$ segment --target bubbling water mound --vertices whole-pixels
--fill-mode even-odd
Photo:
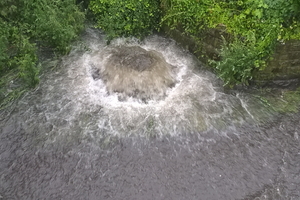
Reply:
[[[118,94],[120,100],[125,100],[129,97],[133,97],[141,100],[145,102],[149,100],[162,100],[166,95],[167,90],[175,85],[176,81],[174,69],[171,65],[166,62],[162,54],[153,50],[148,51],[138,46],[123,46],[109,47],[101,56],[103,61],[101,65],[97,64],[94,64],[96,69],[93,77],[98,77],[102,79],[105,84],[109,94],[116,93]]]
[[[136,71],[137,71],[141,72],[146,70],[150,71],[153,66],[157,64],[158,61],[163,60],[162,56],[157,54],[159,53],[158,52],[152,51],[148,51],[138,46],[131,46],[125,47],[127,46],[123,46],[119,47],[113,48],[107,53],[111,54],[108,60],[107,61],[107,65],[112,66],[116,66],[120,68],[130,68]]]

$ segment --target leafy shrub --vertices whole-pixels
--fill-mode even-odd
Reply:
[[[29,42],[29,38],[24,35],[20,30],[20,29],[14,26],[5,25],[5,23],[2,23],[2,32],[5,33],[2,38],[4,38],[0,44],[2,43],[0,50],[3,52],[0,60],[1,64],[0,72],[1,77],[3,76],[11,70],[17,69],[18,75],[26,84],[28,86],[32,87],[38,84],[38,69],[36,65],[37,60],[35,44]]]
[[[19,73],[20,78],[23,79],[28,86],[32,87],[36,86],[39,82],[39,78],[38,77],[39,73],[39,69],[37,65],[35,64],[37,63],[36,48],[34,44],[30,43],[28,38],[21,36],[20,40],[22,45],[19,48],[19,54],[15,59],[17,67],[18,67]]]
[[[85,17],[84,18],[84,13],[80,11],[76,5],[74,0],[63,0],[65,1],[57,0],[28,0],[23,2],[26,9],[24,11],[24,23],[29,26],[32,37],[36,38],[40,40],[44,41],[55,48],[62,53],[67,53],[69,50],[69,46],[70,42],[76,38],[80,30],[82,30]]]
[[[125,0],[121,1],[117,0],[92,0],[89,7],[95,15],[98,22],[97,26],[105,31],[109,39],[122,36],[131,36],[142,37],[147,35],[151,33],[154,29],[158,28],[159,21],[160,15],[159,4],[158,0]]]
[[[39,81],[38,75],[39,73],[39,66],[37,63],[36,46],[35,42],[37,41],[45,46],[49,46],[56,49],[61,53],[67,53],[69,50],[69,45],[72,40],[75,39],[79,32],[83,27],[83,23],[85,19],[84,13],[79,10],[74,0],[1,0],[0,3],[0,109],[8,103],[21,95],[25,91],[27,87],[33,87],[37,85]],[[11,83],[17,83],[11,88]]]
[[[84,13],[80,11],[75,3],[75,0],[29,0],[5,0],[0,2],[0,75],[1,77],[13,69],[17,69],[20,78],[29,86],[35,86],[38,82],[38,72],[36,51],[36,47],[34,41],[39,41],[45,45],[49,45],[57,50],[61,53],[67,53],[69,50],[69,45],[72,40],[75,39],[79,32],[83,27],[84,18]]]
[[[211,0],[204,0],[200,2],[196,2],[193,0],[187,0],[183,1],[179,0],[163,0],[162,3],[163,8],[167,8],[166,14],[164,16],[161,21],[162,25],[164,23],[168,25],[171,29],[177,28],[179,27],[183,29],[185,33],[191,34],[194,36],[198,35],[198,34],[201,30],[202,29],[206,28],[207,23],[205,20],[207,19],[209,6],[212,3]]]
[[[8,39],[9,33],[8,29],[7,24],[0,19],[0,75],[6,71],[7,70],[6,63],[7,62],[9,57],[7,52],[8,46]]]
[[[1,0],[0,3],[0,17],[5,20],[10,20],[15,21],[19,19],[21,15],[21,9],[23,5],[23,1],[9,0]]]
[[[254,69],[258,68],[262,68],[266,64],[264,60],[260,60],[260,53],[254,45],[256,44],[254,43],[246,45],[241,41],[236,39],[236,40],[228,44],[224,39],[224,44],[222,47],[220,55],[223,59],[220,61],[215,61],[211,60],[210,62],[214,67],[218,73],[220,77],[224,80],[225,84],[226,85],[230,86],[241,83],[248,83],[248,80],[252,80],[252,73]]]
[[[201,38],[199,36],[199,32],[204,29],[214,28],[220,26],[225,27],[226,31],[230,34],[233,39],[231,44],[227,41],[221,50],[221,60],[211,62],[216,69],[227,84],[233,85],[239,83],[245,83],[252,78],[252,71],[265,68],[265,61],[269,58],[272,53],[277,41],[289,39],[300,39],[300,4],[298,0],[292,0],[288,1],[284,0],[228,0],[224,1],[218,0],[201,0],[203,1],[187,0],[183,1],[177,0],[170,0],[171,2],[166,14],[163,18],[163,22],[174,28],[178,27],[182,27],[184,32],[195,38],[198,43],[201,43]]]

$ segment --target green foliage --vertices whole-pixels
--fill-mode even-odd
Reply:
[[[8,20],[8,19],[13,21],[18,19],[20,17],[20,13],[22,6],[22,1],[10,0],[1,0],[0,3],[0,17],[3,19]]]
[[[0,19],[0,74],[1,74],[6,71],[6,62],[8,61],[9,57],[7,51],[9,47],[8,46],[9,28],[8,30],[7,24]]]
[[[37,62],[35,44],[29,43],[29,38],[24,35],[16,26],[11,26],[4,22],[2,22],[1,27],[2,36],[0,42],[0,49],[1,53],[0,60],[0,73],[1,77],[10,71],[14,69],[18,69],[18,75],[27,85],[31,87],[35,86],[38,82],[38,70],[36,66],[36,60]]]
[[[28,39],[29,38],[21,38],[21,45],[19,48],[20,53],[19,54],[15,59],[16,60],[16,64],[19,70],[19,75],[27,84],[27,85],[32,87],[36,86],[39,82],[38,76],[39,72],[38,66],[36,66],[37,58],[36,53],[35,55],[36,49],[35,45],[30,43]]]
[[[212,62],[214,66],[224,80],[226,84],[232,85],[240,83],[247,83],[252,77],[253,70],[262,70],[265,66],[265,62],[271,55],[276,44],[276,42],[289,39],[300,39],[300,3],[296,0],[292,0],[288,1],[284,0],[230,0],[223,1],[219,0],[187,0],[183,1],[179,0],[170,0],[169,7],[162,21],[173,28],[182,28],[184,32],[192,36],[200,43],[202,39],[199,34],[201,30],[206,30],[210,28],[223,27],[231,36],[230,40],[224,43],[221,53],[221,60]]]
[[[0,0],[0,80],[0,102],[1,106],[10,99],[16,99],[10,97],[17,97],[17,91],[23,92],[26,87],[34,87],[40,82],[38,77],[40,66],[39,66],[36,52],[37,50],[35,42],[55,49],[63,54],[68,53],[70,42],[76,38],[79,32],[83,27],[83,23],[85,19],[84,13],[79,10],[74,0]],[[12,89],[9,83],[14,83]]]
[[[31,36],[35,38],[40,40],[45,41],[50,45],[56,48],[59,52],[63,53],[67,53],[69,50],[69,45],[72,40],[77,37],[78,32],[83,28],[84,17],[84,13],[81,12],[75,4],[75,0],[51,0],[53,1],[45,0],[28,0],[23,2],[26,9],[24,11],[24,19],[25,29],[29,28],[28,32],[30,32]]]
[[[231,86],[235,84],[241,83],[245,83],[252,78],[253,63],[255,68],[259,68],[259,66],[265,66],[265,61],[256,59],[260,57],[259,51],[256,51],[256,48],[253,43],[247,46],[242,42],[240,40],[236,40],[228,45],[224,39],[224,44],[221,50],[220,56],[223,58],[222,61],[210,61],[217,71],[220,77],[224,80],[225,84]],[[257,61],[254,64],[253,61]]]
[[[208,15],[208,11],[209,5],[211,2],[211,0],[204,0],[200,3],[194,0],[184,0],[186,1],[178,0],[170,0],[170,2],[166,1],[165,0],[163,5],[168,5],[164,7],[169,7],[166,14],[162,19],[161,23],[165,23],[166,24],[173,29],[178,27],[183,29],[186,33],[191,34],[197,36],[201,29],[206,28],[207,23],[205,21]]]
[[[46,45],[49,45],[55,48],[62,53],[67,53],[69,50],[69,44],[77,35],[79,31],[83,28],[84,13],[80,12],[76,5],[74,0],[22,0],[18,1],[12,0],[5,0],[0,3],[1,12],[0,13],[0,64],[0,75],[14,68],[18,68],[20,77],[31,86],[38,84],[38,70],[36,66],[37,62],[35,44],[29,41],[38,40]]]
[[[160,0],[160,7],[163,12],[171,8],[172,6],[172,0]]]
[[[160,17],[159,3],[158,0],[125,0],[121,1],[117,0],[92,0],[89,7],[95,15],[97,20],[98,24],[97,26],[105,31],[109,40],[113,38],[123,36],[127,37],[130,36],[143,37],[151,33],[154,29],[158,28],[158,25]]]

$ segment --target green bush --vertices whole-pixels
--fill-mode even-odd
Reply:
[[[166,13],[161,20],[161,24],[167,24],[172,30],[179,27],[184,30],[184,32],[193,36],[197,36],[201,30],[207,28],[207,22],[206,22],[208,15],[209,5],[213,2],[210,0],[202,0],[201,3],[194,0],[184,0],[186,1],[178,0],[162,0],[162,6],[165,10]]]
[[[17,1],[13,0],[5,0],[0,2],[0,77],[4,76],[9,70],[18,69],[19,77],[25,81],[30,86],[35,86],[38,82],[38,74],[36,48],[34,41],[38,41],[45,46],[53,47],[61,53],[67,53],[69,50],[69,45],[71,41],[75,39],[79,32],[83,27],[84,17],[84,13],[79,10],[74,0],[21,0]]]
[[[124,1],[116,0],[92,0],[89,7],[95,15],[97,22],[97,26],[105,31],[109,40],[116,37],[124,36],[126,37],[131,36],[135,36],[140,38],[152,33],[153,30],[158,28],[159,21],[160,17],[160,13],[159,4],[158,0],[122,0]]]
[[[202,38],[199,37],[201,31],[222,26],[231,36],[231,40],[225,42],[221,51],[221,60],[211,62],[217,71],[227,84],[232,85],[240,83],[247,83],[252,77],[253,70],[262,70],[265,66],[265,61],[271,56],[275,46],[278,41],[282,41],[290,39],[300,39],[300,4],[298,0],[292,0],[288,1],[284,0],[228,0],[224,1],[218,0],[204,0],[200,1],[194,0],[163,0],[168,3],[169,7],[167,9],[166,14],[163,18],[162,22],[173,28],[181,27],[185,32],[195,38],[197,43],[201,43]]]
[[[249,43],[246,47],[245,43],[241,42],[241,41],[237,39],[232,42],[228,44],[225,40],[221,50],[220,55],[222,59],[221,61],[217,61],[211,60],[210,62],[216,70],[219,75],[224,81],[226,85],[230,86],[241,83],[246,83],[252,79],[252,73],[254,69],[261,68],[266,64],[264,60],[260,60],[261,54],[254,45],[256,43]]]
[[[19,47],[19,56],[15,57],[17,68],[18,66],[19,74],[20,78],[23,79],[28,86],[32,87],[36,86],[39,82],[39,78],[38,77],[39,73],[39,69],[37,65],[36,64],[37,62],[36,47],[34,44],[30,43],[28,38],[24,37],[20,37],[22,46]]]
[[[36,65],[37,59],[36,52],[36,48],[35,44],[29,42],[29,38],[22,33],[18,27],[14,26],[7,25],[6,27],[4,22],[2,27],[1,32],[5,34],[2,35],[2,40],[0,40],[0,47],[1,45],[0,51],[2,51],[0,58],[0,76],[2,77],[11,70],[15,70],[17,69],[19,77],[25,82],[27,86],[34,87],[38,82],[38,69]]]
[[[63,53],[67,53],[69,50],[69,46],[70,42],[76,38],[78,34],[83,28],[83,23],[85,18],[84,13],[80,11],[76,4],[74,0],[63,0],[65,1],[57,0],[28,0],[24,2],[24,18],[23,22],[28,25],[31,36],[42,41],[51,46],[55,47],[59,52]]]
[[[27,88],[36,86],[39,82],[39,66],[37,62],[36,46],[35,42],[52,48],[63,54],[68,53],[70,42],[76,38],[79,32],[83,27],[83,23],[85,19],[84,13],[77,7],[74,0],[1,0],[0,3],[0,109],[8,103],[21,95]]]
[[[6,64],[9,58],[8,54],[7,52],[9,47],[8,46],[9,28],[8,30],[7,24],[0,19],[0,75],[6,71],[7,69],[7,68]]]

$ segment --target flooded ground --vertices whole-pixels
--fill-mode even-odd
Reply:
[[[201,64],[193,56],[176,46],[175,42],[167,38],[152,36],[141,42],[131,39],[117,39],[107,46],[102,34],[95,30],[88,29],[81,44],[84,48],[75,47],[69,55],[63,58],[58,67],[43,74],[40,85],[36,90],[28,93],[21,99],[10,107],[0,112],[0,199],[92,199],[110,200],[136,199],[151,200],[155,199],[238,200],[267,199],[271,200],[300,199],[300,147],[299,143],[300,123],[300,113],[279,115],[269,109],[265,104],[246,92],[237,91],[227,94],[215,75],[201,68]],[[107,49],[119,48],[119,45],[142,48],[146,51],[154,51],[161,55],[170,66],[170,72],[176,84],[164,89],[164,94],[158,93],[160,98],[155,98],[152,91],[147,102],[137,97],[142,95],[121,94],[117,91],[109,91],[100,71],[95,70],[95,66],[101,69],[104,63],[103,55]]]

